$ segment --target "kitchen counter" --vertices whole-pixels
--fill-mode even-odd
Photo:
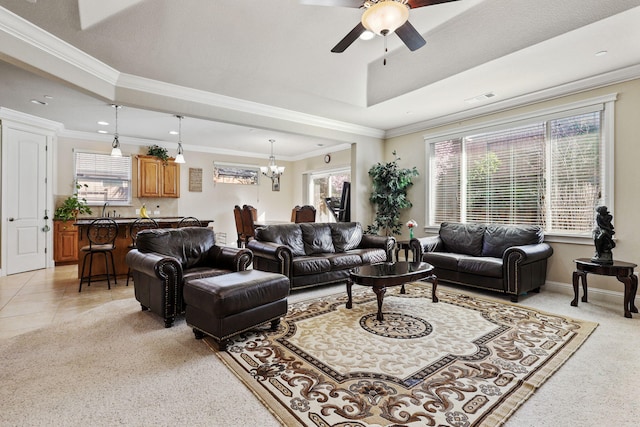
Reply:
[[[132,242],[130,234],[130,225],[139,217],[116,217],[109,219],[114,219],[119,228],[117,237],[115,243],[116,248],[113,252],[115,264],[116,275],[126,275],[128,271],[128,267],[125,260],[126,255],[130,249]],[[86,234],[88,226],[98,217],[95,218],[78,218],[74,224],[78,230],[78,278],[81,278],[82,268],[85,253],[80,248],[90,245]],[[178,223],[183,217],[157,217],[153,219],[157,222],[160,228],[176,228]],[[93,274],[104,274],[105,270],[104,261],[99,254],[94,260],[93,267]],[[208,226],[214,220],[200,220],[204,227]],[[87,266],[87,272],[89,267]]]

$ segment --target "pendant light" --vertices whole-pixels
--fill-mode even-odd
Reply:
[[[114,139],[112,143],[112,147],[111,156],[114,157],[122,157],[122,153],[120,147],[119,137],[118,132],[118,110],[123,106],[112,104],[112,107],[115,108],[115,128]]]
[[[185,163],[185,159],[184,159],[182,143],[181,136],[181,122],[184,117],[179,115],[174,116],[178,118],[179,122],[178,143],[177,154],[174,161],[175,163],[179,163],[181,164]]]

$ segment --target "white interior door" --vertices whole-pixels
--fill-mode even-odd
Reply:
[[[3,133],[6,161],[6,186],[7,196],[5,200],[7,242],[6,273],[12,274],[46,267],[46,228],[47,222],[44,218],[46,206],[46,154],[47,136],[16,129],[9,128]]]

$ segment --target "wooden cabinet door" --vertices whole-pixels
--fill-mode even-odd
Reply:
[[[138,156],[138,197],[160,197],[161,193],[162,162],[154,157],[150,157]]]
[[[78,234],[77,229],[73,224],[74,221],[54,221],[54,261],[57,263],[73,263],[78,261]]]
[[[180,197],[180,165],[170,160],[167,164],[163,166],[162,187],[161,197],[172,197],[176,198]]]

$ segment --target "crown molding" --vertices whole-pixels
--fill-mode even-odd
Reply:
[[[182,144],[185,151],[185,157],[189,152],[198,153],[206,153],[239,157],[248,158],[269,159],[269,154],[248,153],[247,151],[242,151],[226,149],[221,149],[197,145]],[[110,149],[113,136],[108,134],[100,134],[88,132],[69,130],[64,129],[62,125],[58,123],[59,127],[56,129],[58,138],[72,139],[107,144],[106,146]],[[278,160],[292,162],[305,159],[310,157],[319,156],[329,153],[350,149],[351,145],[346,143],[308,152],[301,156],[278,156]],[[120,136],[119,139],[121,144],[136,146],[147,146],[155,144],[168,149],[176,148],[176,143],[159,140]],[[2,118],[5,109],[0,108],[0,118]]]
[[[34,48],[48,56],[52,56],[56,59],[68,64],[109,84],[115,86],[120,73],[115,69],[109,66],[68,43],[4,8],[0,7],[0,31],[17,40]]]
[[[452,123],[471,119],[520,107],[569,95],[599,88],[635,79],[640,77],[640,64],[575,81],[501,101],[464,111],[435,118],[388,130],[385,134],[385,139],[425,131]]]
[[[153,95],[166,96],[184,101],[196,102],[202,104],[219,108],[253,114],[260,116],[311,126],[364,136],[382,139],[385,134],[384,130],[362,126],[312,115],[282,108],[240,99],[205,91],[172,84],[129,74],[121,73],[118,83],[118,88],[133,90]]]
[[[61,123],[42,118],[28,114],[3,107],[0,107],[0,120],[5,120],[47,130],[56,132],[57,135],[64,129],[64,125]]]

